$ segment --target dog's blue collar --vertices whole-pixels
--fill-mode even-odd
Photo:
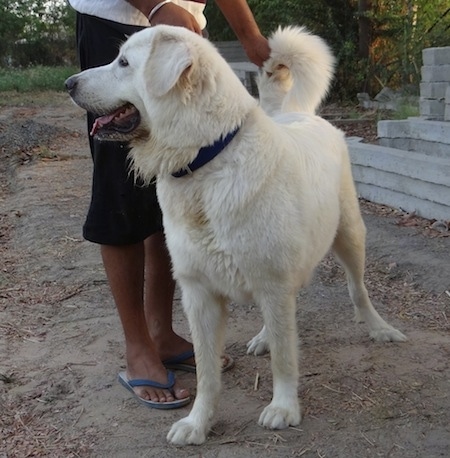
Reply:
[[[184,168],[176,172],[172,173],[172,176],[176,178],[186,176],[187,174],[191,174],[209,162],[216,157],[219,153],[223,151],[226,147],[233,139],[239,130],[239,126],[224,137],[222,137],[216,141],[211,145],[201,148],[198,153],[197,157]]]

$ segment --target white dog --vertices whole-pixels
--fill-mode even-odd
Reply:
[[[198,381],[196,398],[190,414],[173,425],[167,439],[174,444],[201,444],[206,440],[219,400],[222,355],[228,302],[255,301],[261,308],[265,325],[262,330],[249,344],[249,352],[260,354],[270,349],[273,378],[273,399],[258,418],[261,425],[276,429],[298,424],[301,418],[298,397],[298,364],[296,318],[296,294],[309,280],[315,268],[331,247],[345,269],[357,320],[367,323],[371,337],[378,341],[405,341],[405,336],[385,322],[372,306],[363,282],[365,255],[365,228],[360,214],[344,134],[313,112],[326,93],[333,71],[333,58],[322,40],[300,28],[287,28],[276,32],[270,39],[271,53],[259,82],[261,106],[247,92],[228,65],[210,42],[182,28],[158,26],[134,34],[122,47],[119,55],[111,64],[82,72],[67,80],[66,85],[74,101],[83,108],[101,115],[92,132],[100,138],[132,140],[131,160],[135,171],[149,183],[156,175],[158,197],[163,211],[165,232],[173,263],[173,272],[182,290],[183,305],[189,320],[196,356]]]

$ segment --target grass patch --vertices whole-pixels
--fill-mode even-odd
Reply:
[[[79,71],[78,67],[55,67],[36,66],[32,67],[19,69],[12,69],[0,68],[0,92],[18,92],[20,93],[42,91],[64,91],[64,81],[70,76]]]
[[[70,99],[69,95],[65,92],[55,91],[35,90],[37,91],[22,92],[12,91],[0,92],[0,107],[19,107],[23,106],[38,107],[44,107],[57,104],[64,103]]]
[[[406,103],[401,103],[395,111],[392,116],[392,119],[397,120],[401,120],[406,119],[410,117],[416,117],[420,115],[419,108],[420,107],[416,104]]]

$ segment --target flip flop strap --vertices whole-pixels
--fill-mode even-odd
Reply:
[[[190,350],[187,351],[176,356],[171,358],[165,359],[162,363],[166,365],[174,364],[178,364],[183,362],[190,358],[194,357],[194,351]]]
[[[168,382],[169,383],[165,384],[159,383],[151,380],[143,379],[139,379],[129,380],[128,383],[131,387],[146,386],[150,386],[155,388],[168,389],[172,389],[175,383],[175,376],[173,372],[167,370]]]

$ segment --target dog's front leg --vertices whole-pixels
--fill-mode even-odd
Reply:
[[[271,363],[273,378],[273,397],[271,402],[263,411],[259,419],[259,424],[270,429],[281,429],[299,424],[301,419],[298,395],[298,338],[296,328],[296,319],[295,315],[296,305],[294,295],[275,295],[271,297],[264,297],[260,299],[265,326],[265,330],[269,344],[271,356]]]
[[[205,441],[212,424],[219,398],[221,382],[221,367],[220,358],[223,351],[226,319],[226,303],[224,299],[209,292],[201,284],[181,284],[183,305],[189,321],[194,347],[196,364],[197,384],[197,395],[192,409],[189,415],[175,423],[169,432],[167,437],[168,441],[176,445],[201,444]]]

